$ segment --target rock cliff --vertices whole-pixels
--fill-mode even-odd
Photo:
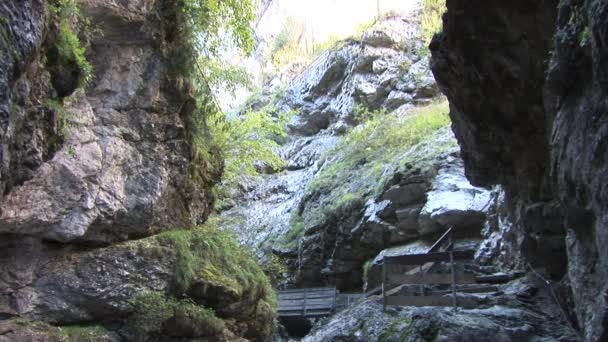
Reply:
[[[470,1],[448,0],[443,32],[435,38],[431,45],[433,70],[439,85],[450,101],[453,128],[462,150],[466,173],[473,184],[485,186],[501,183],[506,193],[505,207],[513,227],[498,228],[509,234],[500,247],[515,258],[520,253],[532,266],[549,269],[556,280],[563,278],[570,284],[573,296],[572,309],[586,341],[606,341],[608,329],[606,255],[607,208],[606,189],[608,182],[606,143],[608,139],[608,117],[606,113],[606,31],[608,7],[604,1]]]
[[[210,224],[191,230],[186,230],[207,220],[214,203],[209,189],[221,176],[211,171],[211,162],[198,159],[192,141],[195,104],[187,67],[194,60],[194,52],[182,35],[179,2],[168,0],[144,0],[111,2],[94,0],[72,1],[25,0],[0,2],[0,300],[0,340],[74,340],[115,341],[132,340],[267,340],[273,331],[273,293],[265,276],[251,257]],[[232,253],[229,258],[219,257],[213,248]]]
[[[250,105],[255,109],[270,104],[282,111],[296,111],[288,126],[289,138],[279,149],[287,163],[285,172],[264,175],[259,179],[244,185],[245,192],[237,199],[234,207],[221,214],[240,236],[242,241],[259,250],[261,256],[270,251],[285,261],[291,270],[291,282],[298,286],[333,284],[344,290],[360,290],[364,281],[364,264],[373,259],[383,250],[421,239],[431,241],[447,227],[456,227],[459,238],[474,240],[477,246],[482,238],[481,233],[491,201],[490,190],[472,186],[466,179],[456,142],[448,127],[447,106],[441,99],[419,39],[419,25],[417,16],[396,17],[381,20],[359,37],[347,40],[319,57],[299,75],[280,88],[274,80]]]

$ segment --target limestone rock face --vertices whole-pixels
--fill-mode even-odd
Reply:
[[[437,236],[452,226],[460,237],[472,237],[481,238],[480,232],[486,221],[486,214],[491,201],[490,191],[472,186],[465,178],[462,163],[456,148],[435,156],[430,150],[426,150],[426,157],[432,158],[432,164],[423,163],[400,169],[394,174],[391,181],[376,199],[371,199],[365,203],[359,202],[326,215],[323,220],[309,227],[306,222],[314,220],[306,215],[309,209],[318,206],[322,197],[304,198],[300,204],[305,221],[304,236],[299,246],[298,271],[297,281],[303,284],[331,283],[345,289],[357,289],[361,287],[363,276],[362,266],[366,261],[377,258],[378,253],[386,248],[399,246],[406,243],[422,239],[431,244]],[[450,132],[444,131],[428,145],[435,144],[443,139],[453,139]]]
[[[506,210],[510,228],[503,226],[506,239],[520,246],[526,261],[537,267],[547,268],[556,278],[567,275],[574,297],[573,309],[586,341],[606,340],[608,334],[607,305],[608,255],[604,245],[608,242],[606,217],[607,207],[608,162],[605,146],[608,139],[606,108],[606,28],[608,8],[604,1],[551,1],[479,2],[448,0],[443,32],[431,43],[433,71],[440,87],[450,100],[454,131],[461,147],[467,175],[473,184],[500,184],[505,188]],[[496,248],[498,240],[491,237],[487,248]]]
[[[354,123],[354,109],[358,104],[373,110],[381,108],[391,111],[408,103],[427,102],[440,93],[428,68],[428,58],[421,57],[417,52],[422,48],[420,42],[416,40],[419,28],[416,18],[396,17],[380,22],[363,34],[360,40],[353,40],[345,42],[343,47],[326,53],[318,58],[288,85],[284,102],[278,105],[298,110],[298,114],[294,116],[290,124],[292,134],[311,136],[325,129],[341,133]]]
[[[82,14],[96,25],[86,56],[94,68],[94,78],[88,86],[75,90],[78,76],[58,67],[48,55],[55,45],[58,33],[57,16],[52,10],[55,1],[24,0],[0,2],[0,341],[132,341],[144,335],[134,322],[140,313],[134,299],[151,294],[158,296],[153,314],[158,321],[148,322],[164,341],[202,340],[221,341],[267,340],[274,321],[271,290],[262,286],[266,278],[256,264],[240,265],[246,274],[258,278],[243,284],[203,277],[201,257],[194,266],[191,259],[203,252],[194,245],[194,232],[172,230],[189,228],[206,220],[214,203],[209,188],[220,177],[196,163],[189,128],[194,111],[195,104],[184,67],[193,59],[190,49],[179,35],[177,2],[169,0],[144,0],[122,1],[78,0]],[[177,276],[184,268],[189,271],[187,281]],[[184,267],[184,253],[191,258]]]
[[[31,236],[64,242],[77,241],[92,243],[105,243],[148,235],[169,227],[184,227],[203,220],[209,212],[210,197],[203,183],[188,179],[192,152],[187,140],[185,118],[192,113],[192,99],[177,84],[176,58],[177,42],[170,40],[160,21],[152,16],[164,2],[151,0],[114,3],[82,1],[83,14],[98,24],[99,33],[93,40],[89,55],[95,70],[95,78],[86,91],[77,93],[64,103],[68,124],[64,143],[52,153],[43,153],[45,149],[35,142],[45,140],[45,130],[52,130],[53,121],[46,115],[33,114],[41,120],[26,124],[32,129],[18,129],[24,119],[18,116],[24,112],[43,111],[39,104],[24,101],[35,94],[27,94],[28,84],[33,88],[37,79],[29,80],[24,68],[14,68],[26,94],[22,96],[17,88],[3,93],[15,101],[21,98],[24,102],[15,104],[7,123],[12,129],[3,134],[2,150],[9,153],[7,166],[16,165],[23,175],[17,179],[3,172],[1,179],[6,188],[1,203],[0,233]],[[11,22],[10,44],[22,46],[20,63],[30,63],[32,68],[42,68],[35,59],[45,36],[44,12],[30,12],[45,6],[37,1],[25,1],[8,7],[23,6],[19,11],[4,13]],[[15,15],[31,15],[35,25],[23,27],[33,31],[20,31],[20,18]],[[41,155],[31,162],[9,159],[11,154],[17,157],[28,152]],[[11,141],[23,141],[33,131],[34,141],[15,146]],[[11,64],[2,64],[8,71]]]

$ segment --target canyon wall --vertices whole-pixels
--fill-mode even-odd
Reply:
[[[507,209],[519,239],[505,239],[503,249],[534,267],[548,269],[556,280],[564,276],[572,291],[574,312],[585,340],[598,341],[608,339],[607,283],[608,257],[605,246],[608,236],[607,205],[608,169],[608,121],[606,95],[606,73],[608,5],[602,1],[480,1],[448,0],[443,30],[431,44],[433,70],[439,86],[450,100],[453,129],[461,147],[467,175],[474,185],[487,186],[500,184],[505,188]]]
[[[188,68],[196,56],[183,34],[183,17],[177,1],[165,0],[106,1],[96,0],[77,1],[81,15],[71,1],[0,1],[0,213],[0,336],[12,340],[72,338],[75,324],[103,340],[133,340],[157,333],[169,340],[186,338],[210,340],[268,339],[274,317],[268,285],[256,263],[246,263],[247,255],[232,251],[246,274],[226,274],[230,268],[198,246],[202,243],[224,245],[226,240],[212,232],[172,231],[190,228],[207,220],[214,202],[209,189],[221,176],[211,171],[210,162],[201,161],[192,142],[192,123],[196,108]],[[86,48],[86,58],[94,70],[87,70],[77,48]],[[209,274],[210,266],[222,270]]]

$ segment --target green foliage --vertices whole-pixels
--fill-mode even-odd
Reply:
[[[223,48],[231,44],[242,49],[247,54],[252,53],[255,43],[253,36],[253,29],[251,24],[255,18],[255,7],[253,1],[249,0],[180,0],[181,11],[185,20],[187,33],[200,54],[209,58],[217,57]]]
[[[429,45],[434,35],[442,30],[442,16],[446,9],[445,0],[423,0],[423,6],[421,18],[421,28],[422,32],[421,34],[425,47]]]
[[[344,40],[337,36],[332,35],[324,41],[320,42],[313,42],[304,46],[301,41],[302,37],[306,33],[303,24],[294,18],[289,17],[284,25],[282,30],[274,39],[272,43],[271,54],[271,59],[274,65],[278,67],[284,66],[295,61],[305,62],[309,62],[316,58],[323,53],[330,50],[336,50],[343,44]]]
[[[206,56],[199,56],[198,65],[200,66],[208,85],[215,89],[222,89],[234,93],[238,86],[243,86],[250,89],[253,86],[251,80],[251,75],[246,71],[244,67],[227,64],[220,61],[216,58],[210,58]]]
[[[408,163],[415,161],[420,166],[431,161],[440,153],[454,147],[456,143],[451,140],[440,144],[434,143],[430,146],[436,131],[449,126],[448,103],[444,101],[417,108],[413,112],[402,115],[387,114],[381,111],[371,112],[361,108],[357,109],[357,115],[362,124],[350,130],[337,145],[323,156],[321,162],[323,166],[312,182],[307,187],[305,197],[309,200],[319,199],[319,206],[304,213],[294,213],[290,230],[284,239],[293,245],[297,245],[305,221],[307,226],[323,222],[327,217],[365,202],[368,198],[378,196],[391,175],[399,168]]]
[[[369,259],[371,260],[366,261],[363,266],[362,268],[363,280],[364,283],[367,282],[368,278],[369,271],[373,265],[373,259]]]
[[[76,325],[71,326],[65,326],[59,327],[59,340],[62,342],[93,342],[102,340],[105,338],[109,338],[111,334],[108,330],[103,327],[98,325],[88,326]]]
[[[247,112],[241,116],[230,119],[218,120],[212,125],[218,146],[225,152],[226,157],[224,183],[232,183],[239,175],[253,175],[257,173],[255,163],[260,162],[275,170],[281,169],[285,163],[274,151],[278,146],[274,139],[286,137],[285,126],[289,117],[285,115],[279,115],[275,119],[271,113],[272,109],[267,107],[257,112]]]
[[[274,293],[267,277],[257,263],[255,258],[250,252],[239,245],[233,234],[218,227],[219,219],[214,217],[210,219],[205,225],[199,226],[191,230],[179,230],[162,233],[156,237],[160,244],[172,250],[176,256],[176,261],[174,265],[174,278],[178,292],[185,295],[195,281],[201,282],[207,285],[222,288],[225,293],[231,296],[236,300],[245,297],[252,301],[261,300],[273,300]]]
[[[252,0],[180,0],[177,18],[173,18],[170,14],[162,14],[168,31],[177,31],[183,47],[177,54],[172,68],[176,84],[184,84],[193,86],[189,90],[196,98],[195,110],[189,111],[185,117],[188,139],[193,151],[190,174],[193,182],[202,181],[213,185],[221,176],[223,169],[223,158],[226,154],[218,144],[223,138],[215,136],[223,127],[224,114],[215,101],[212,89],[224,89],[232,92],[240,85],[249,85],[250,79],[244,68],[236,66],[228,66],[218,61],[224,60],[224,53],[228,50],[236,48],[248,55],[253,51],[254,45],[252,22],[255,18],[255,9]]]
[[[283,25],[283,29],[273,40],[271,51],[271,59],[274,65],[279,66],[279,67],[287,64],[295,60],[301,60],[301,57],[306,54],[305,49],[302,48],[300,44],[300,38],[304,32],[304,27],[302,23],[293,17],[288,17]]]
[[[284,274],[288,272],[289,270],[284,259],[284,258],[272,253],[268,253],[265,255],[266,259],[262,266],[264,271],[272,281],[276,283],[278,280],[282,279]]]
[[[590,30],[588,26],[585,26],[579,33],[578,39],[580,48],[581,47],[584,47],[587,43],[589,40],[591,36],[591,34]]]
[[[164,323],[172,319],[185,322],[206,332],[219,332],[224,328],[224,322],[215,316],[213,310],[189,299],[193,285],[197,284],[196,298],[208,298],[222,297],[222,306],[237,302],[252,303],[256,311],[256,319],[260,321],[256,329],[260,332],[270,334],[276,311],[276,296],[268,277],[251,252],[240,245],[233,234],[219,228],[219,218],[213,216],[207,223],[189,230],[177,230],[165,232],[151,238],[129,243],[131,247],[139,249],[140,253],[147,252],[158,255],[174,255],[173,272],[174,287],[170,293],[151,291],[142,293],[131,300],[134,312],[131,318],[132,325],[136,327],[141,340],[145,340],[146,336],[160,333]]]
[[[90,37],[93,31],[92,25],[88,19],[82,15],[78,6],[74,0],[57,0],[56,5],[51,7],[51,11],[56,17],[58,24],[57,38],[55,43],[55,47],[57,51],[57,60],[53,62],[58,65],[75,64],[80,72],[78,84],[79,87],[87,86],[92,80],[94,76],[94,67],[86,60],[86,51],[88,47]],[[77,23],[79,27],[79,31],[85,39],[84,44],[80,39],[77,31],[74,31],[73,23]]]
[[[363,105],[359,104],[355,107],[354,114],[354,118],[359,124],[368,122],[368,121],[386,116],[387,114],[386,110],[383,108],[373,111],[369,110],[369,108]]]
[[[285,162],[276,152],[279,146],[277,141],[286,137],[285,127],[293,112],[276,114],[273,105],[269,105],[256,112],[248,111],[239,116],[227,117],[223,112],[217,111],[209,115],[206,122],[209,139],[196,141],[197,146],[206,156],[210,152],[206,149],[209,144],[216,147],[225,158],[223,166],[223,179],[220,187],[216,189],[216,194],[219,198],[217,205],[221,207],[224,199],[228,196],[229,190],[236,187],[239,181],[244,177],[254,176],[258,174],[256,165],[264,165],[276,171],[284,168]]]
[[[70,112],[66,110],[62,102],[58,100],[48,100],[45,104],[46,108],[54,113],[54,120],[55,130],[58,138],[63,139],[67,138],[67,131],[69,127],[69,120],[71,116]]]
[[[289,231],[284,235],[280,241],[281,244],[287,248],[291,249],[295,249],[298,247],[298,243],[304,233],[304,220],[295,210],[290,219]]]
[[[177,299],[157,291],[148,291],[140,294],[131,300],[130,303],[133,308],[133,314],[130,318],[130,323],[136,328],[138,340],[144,341],[149,336],[157,334],[161,332],[164,323],[175,317],[177,319],[186,320],[200,329],[210,334],[220,332],[224,327],[224,322],[215,315],[214,311],[202,305],[198,305],[189,299]]]

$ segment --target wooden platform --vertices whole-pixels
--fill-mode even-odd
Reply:
[[[492,292],[496,290],[496,286],[475,286],[480,281],[474,275],[455,272],[455,262],[461,260],[469,260],[474,258],[475,250],[454,250],[453,229],[449,228],[433,245],[426,253],[413,254],[396,256],[384,256],[382,266],[382,301],[384,309],[387,305],[410,306],[449,306],[467,308],[475,308],[478,303],[474,298],[457,296],[457,292],[466,292],[475,293]],[[399,295],[402,289],[410,285],[419,286],[420,295]],[[450,291],[429,291],[425,289],[425,285],[450,285]],[[450,273],[446,274],[432,274],[443,262],[449,265]]]
[[[279,317],[295,317],[312,318],[328,316],[334,313],[337,307],[338,293],[336,287],[325,287],[323,288],[304,288],[279,291],[278,296],[278,313]]]

